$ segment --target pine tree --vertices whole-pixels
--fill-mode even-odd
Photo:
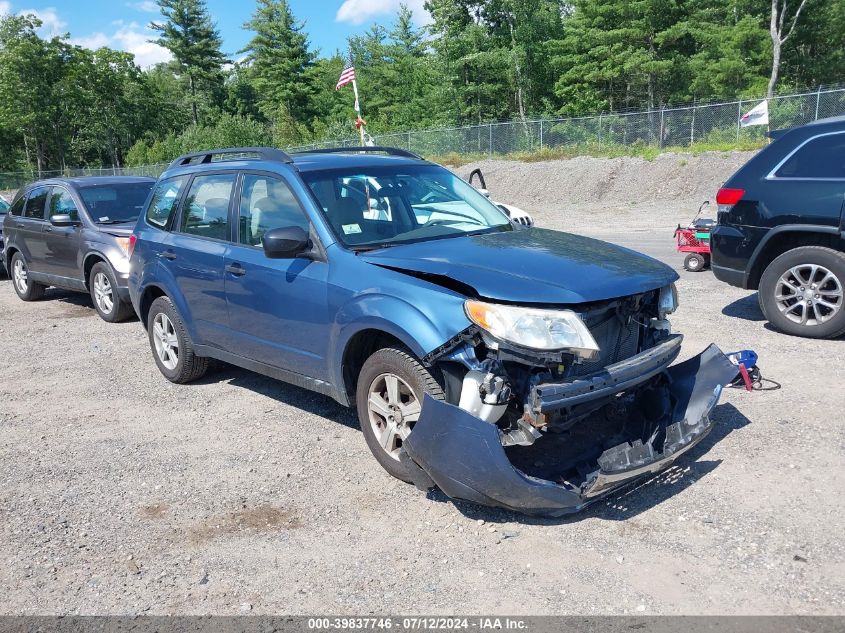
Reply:
[[[314,89],[312,69],[317,54],[309,50],[309,43],[302,24],[296,20],[286,0],[259,0],[253,18],[243,26],[255,32],[255,36],[240,53],[248,53],[244,65],[249,66],[249,75],[258,95],[259,108],[266,117],[290,129],[297,129],[309,123],[313,112]]]
[[[192,117],[194,125],[199,123],[198,95],[203,92],[212,104],[221,101],[223,83],[222,66],[228,61],[225,55],[221,52],[222,40],[211,18],[204,0],[156,0],[165,19],[163,24],[152,22],[150,28],[161,33],[161,37],[154,42],[171,51],[182,73],[186,76],[190,94]]]

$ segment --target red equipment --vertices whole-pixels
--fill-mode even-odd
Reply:
[[[710,232],[716,221],[709,219],[698,219],[703,210],[709,205],[709,201],[705,201],[700,207],[695,217],[688,227],[682,228],[679,224],[674,234],[676,239],[678,252],[688,253],[684,261],[684,268],[691,272],[700,272],[710,265]]]

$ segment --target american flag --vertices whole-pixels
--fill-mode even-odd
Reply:
[[[350,83],[356,79],[355,70],[353,63],[350,57],[347,61],[345,66],[341,74],[336,86],[336,90],[338,90],[342,87]]]

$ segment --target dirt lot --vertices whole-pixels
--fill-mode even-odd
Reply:
[[[845,341],[802,341],[767,329],[753,294],[717,283],[711,274],[680,272],[681,307],[672,321],[687,337],[684,354],[692,356],[713,340],[725,350],[754,347],[765,375],[784,384],[782,391],[746,393],[729,389],[715,413],[716,430],[673,468],[641,486],[564,520],[538,520],[425,495],[385,474],[368,452],[354,416],[328,399],[242,370],[226,368],[191,386],[172,386],[159,375],[138,321],[111,326],[98,319],[87,297],[51,289],[42,303],[23,304],[5,279],[0,282],[0,607],[1,613],[457,613],[568,614],[621,613],[845,614],[845,434],[840,416],[845,408]],[[485,164],[486,178],[495,198],[531,209],[542,226],[594,235],[643,250],[680,269],[681,257],[672,250],[672,233],[747,155],[710,155],[702,157],[662,157],[655,161],[584,159],[536,165]]]

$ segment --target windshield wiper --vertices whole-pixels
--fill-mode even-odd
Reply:
[[[101,225],[105,225],[122,224],[135,222],[138,218],[132,218],[128,219],[120,219],[101,221],[96,222],[96,224]]]

